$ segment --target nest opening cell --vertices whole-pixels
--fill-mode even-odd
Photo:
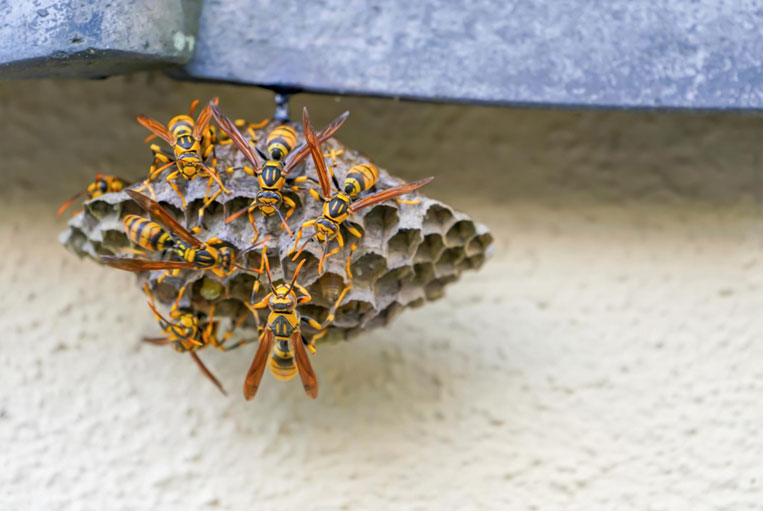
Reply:
[[[373,328],[385,326],[395,318],[403,310],[403,306],[396,302],[393,302],[385,308],[365,324],[365,328]]]
[[[413,261],[417,263],[428,262],[433,262],[438,259],[445,248],[445,244],[441,235],[437,233],[433,233],[425,236],[422,242],[417,249],[416,254]]]
[[[439,299],[443,297],[445,293],[445,287],[459,278],[455,275],[451,275],[433,280],[425,286],[425,292],[427,299],[431,301]]]
[[[423,224],[425,232],[441,232],[446,225],[450,224],[454,217],[453,213],[447,208],[438,204],[432,204],[428,209],[424,217]]]
[[[409,262],[416,252],[421,240],[421,232],[417,229],[401,229],[391,237],[388,242],[388,254],[389,266],[397,266]]]
[[[346,285],[343,277],[335,273],[328,272],[323,275],[314,283],[310,286],[313,302],[322,304],[329,307],[333,305]]]
[[[413,284],[419,286],[423,286],[425,285],[434,278],[434,264],[430,263],[418,263],[413,266],[414,273]]]
[[[467,245],[466,252],[467,250],[467,255],[472,256],[480,253],[484,253],[488,246],[493,243],[493,237],[488,233],[483,234],[475,236]]]
[[[439,275],[449,274],[455,272],[459,263],[465,258],[465,251],[463,247],[458,246],[451,248],[445,250],[435,264],[436,272]]]
[[[446,244],[449,246],[462,245],[466,245],[467,241],[474,237],[476,229],[472,221],[466,220],[462,220],[455,223],[448,231],[446,235]]]
[[[351,269],[353,280],[360,282],[374,282],[379,276],[383,274],[387,267],[386,259],[381,255],[374,253],[367,253],[351,263]]]
[[[117,252],[121,249],[130,247],[131,244],[124,232],[113,229],[109,229],[102,232],[103,239],[102,244],[104,248]]]
[[[397,295],[402,287],[403,283],[413,278],[414,272],[412,268],[406,266],[389,271],[375,282],[374,287],[375,294],[379,296],[392,295]]]
[[[397,208],[387,205],[381,204],[374,207],[364,215],[362,224],[365,231],[364,237],[371,239],[377,239],[382,240],[386,239],[391,232],[396,229],[399,223],[399,217]]]

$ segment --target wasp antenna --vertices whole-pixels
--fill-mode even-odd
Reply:
[[[192,118],[194,113],[194,112],[200,100],[196,99],[191,103],[190,107],[189,114]]]
[[[294,272],[293,277],[288,290],[287,294],[292,290],[297,279],[297,277],[306,261],[305,259],[302,259],[298,265]]]
[[[60,216],[75,200],[86,192],[86,190],[82,190],[73,196],[62,205],[59,209],[56,216]]]
[[[282,224],[289,235],[291,237],[293,237],[293,234],[288,225],[284,217],[280,211],[279,209],[275,209],[275,210],[282,222]]]
[[[269,282],[270,287],[272,292],[275,293],[275,287],[274,287],[270,268],[269,261],[267,257],[267,251],[265,247],[262,252],[263,262],[265,267]]]

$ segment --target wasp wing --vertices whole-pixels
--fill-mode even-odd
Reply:
[[[318,394],[318,389],[317,378],[309,360],[309,357],[300,332],[297,328],[292,334],[291,341],[295,355],[295,359],[299,374],[301,380],[306,394],[311,398],[315,399]]]
[[[192,263],[184,261],[153,261],[140,259],[126,258],[111,256],[100,256],[99,260],[104,264],[119,269],[127,271],[143,271],[160,270],[183,269],[193,269],[197,268]]]
[[[307,108],[303,108],[303,122],[305,139],[315,165],[316,171],[318,175],[323,198],[327,200],[331,198],[331,186],[330,179],[320,144],[312,126]]]
[[[150,214],[152,218],[158,222],[166,229],[187,243],[195,247],[199,247],[204,244],[183,227],[163,208],[156,202],[148,197],[133,190],[127,190],[128,195],[143,209]]]
[[[208,125],[212,117],[211,105],[217,103],[215,97],[210,104],[206,105],[199,115],[194,125],[193,135],[196,140],[201,140],[202,136]]]
[[[281,175],[287,176],[293,168],[301,162],[309,152],[309,146],[306,142],[302,142],[287,158]],[[346,111],[338,117],[317,134],[317,138],[321,144],[329,139],[343,124],[349,115],[349,111]]]
[[[352,203],[348,208],[351,213],[353,213],[370,206],[377,204],[386,200],[400,196],[415,190],[423,186],[433,180],[433,177],[427,178],[410,183],[403,184],[386,190],[381,191]]]
[[[161,138],[171,145],[174,145],[174,141],[172,135],[168,131],[165,126],[160,123],[159,122],[144,115],[138,115],[136,119],[142,125],[153,133]]]
[[[252,166],[255,174],[259,174],[261,170],[260,164],[257,156],[253,148],[244,138],[233,121],[224,114],[214,103],[210,103],[210,108],[216,121],[222,129],[226,132],[238,149]]]
[[[262,335],[260,342],[252,363],[245,379],[243,390],[245,398],[249,400],[254,398],[260,384],[273,343],[273,331],[267,326]]]

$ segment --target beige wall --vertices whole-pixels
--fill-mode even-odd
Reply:
[[[203,354],[233,395],[223,399],[185,356],[138,343],[158,330],[130,276],[75,259],[56,244],[56,235],[64,226],[54,209],[100,170],[139,178],[150,159],[134,116],[142,111],[165,121],[194,99],[219,94],[226,112],[255,119],[271,115],[271,94],[254,89],[176,83],[156,74],[89,82],[0,83],[2,182],[0,186],[0,373],[0,434],[4,460],[0,469],[0,507],[11,509],[249,509],[259,502],[262,509],[397,509],[751,509],[763,502],[763,407],[763,319],[761,118],[757,116],[529,110],[419,104],[360,98],[297,97],[293,111],[307,103],[318,126],[348,107],[353,113],[340,137],[404,179],[437,175],[428,192],[490,225],[496,238],[495,257],[482,269],[448,289],[447,298],[402,315],[389,330],[374,332],[351,343],[323,347],[313,360],[322,386],[318,401],[307,401],[297,383],[279,384],[267,376],[256,402],[246,404],[237,392],[253,350]]]

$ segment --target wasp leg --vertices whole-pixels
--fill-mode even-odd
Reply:
[[[286,213],[284,217],[284,223],[288,221],[288,220],[294,212],[296,208],[296,203],[295,205],[294,201],[287,197],[283,197],[283,201],[288,207],[289,208]],[[284,224],[282,224],[281,229],[283,232],[284,228]]]
[[[318,272],[321,276],[323,272],[323,263],[344,248],[344,241],[341,232],[337,232],[336,240],[339,245],[327,253],[324,251],[319,261]],[[326,239],[326,244],[330,243],[330,240]]]
[[[421,203],[421,200],[417,199],[415,200],[411,200],[395,199],[398,204],[403,205],[417,205]]]
[[[255,223],[254,212],[260,205],[256,203],[249,207],[247,211],[248,216],[254,235],[251,241],[251,244],[255,244],[259,237],[259,233]]]
[[[224,346],[227,341],[229,340],[236,329],[240,328],[246,319],[248,311],[243,311],[237,320],[225,334],[222,339],[215,344],[216,347],[222,351],[231,351],[251,341],[245,339],[238,342],[230,346]]]
[[[321,201],[322,199],[318,193],[317,192],[317,191],[311,188],[308,191],[313,198],[318,201]]]
[[[181,175],[178,171],[173,171],[166,179],[167,183],[172,187],[178,196],[181,200],[184,211],[187,207],[184,195],[180,191],[174,181]]]
[[[308,176],[300,176],[295,178],[289,182],[289,187],[294,191],[298,191],[303,189],[296,185],[298,185],[305,182],[309,179]]]
[[[341,149],[337,151],[335,149],[331,149],[328,153],[324,153],[323,156],[326,158],[331,158],[332,160],[332,165],[336,167],[337,163],[336,157],[341,155],[344,154],[344,149]]]
[[[161,284],[167,276],[169,276],[175,278],[179,277],[180,271],[180,269],[175,269],[171,270],[165,270],[160,276],[157,280],[157,283]]]
[[[310,302],[312,298],[311,295],[307,289],[298,283],[295,282],[294,287],[299,294],[303,296],[299,297],[297,303],[301,305],[301,304],[305,304]]]
[[[250,299],[250,304],[255,304],[255,298],[260,286],[259,278],[255,278],[253,285],[252,292]],[[259,275],[262,275],[265,266],[266,254],[266,250],[263,250],[261,254],[261,261],[260,266],[258,270]],[[260,302],[252,306],[256,309],[263,308],[267,305],[267,301],[268,295]],[[253,313],[257,319],[258,315],[254,312]]]
[[[313,226],[317,221],[314,219],[309,221],[302,224],[296,234],[296,237],[294,245],[291,251],[286,254],[289,255],[293,254],[297,247],[298,243],[302,236],[303,230],[307,227]],[[296,254],[298,255],[294,257],[296,257],[300,254]]]
[[[208,197],[211,186],[214,180],[210,177],[208,181],[207,189],[205,193],[205,198],[204,202],[199,210],[198,215],[198,222],[196,227],[190,231],[195,234],[201,230],[205,209],[213,202],[217,199],[222,192],[222,190],[218,188],[218,190],[209,197]]]
[[[357,247],[357,245],[355,242],[350,248],[349,254],[346,260],[345,267],[347,277],[350,282],[351,283],[352,277],[351,268],[350,268],[352,256]]]

